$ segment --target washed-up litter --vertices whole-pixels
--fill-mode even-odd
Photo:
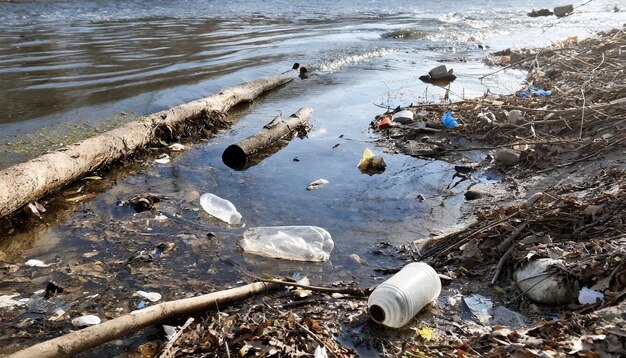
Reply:
[[[393,126],[393,124],[389,117],[387,116],[386,116],[378,123],[377,128],[377,129],[381,129],[388,128]]]
[[[176,327],[167,325],[162,325],[163,329],[166,336],[166,340],[170,340],[174,337],[177,332],[177,331]]]
[[[162,296],[159,293],[155,292],[148,292],[140,290],[136,292],[135,292],[134,296],[138,296],[139,297],[144,298],[152,302],[156,302],[160,300]]]
[[[395,122],[402,124],[406,124],[412,122],[414,118],[414,113],[410,110],[402,110],[393,114],[392,118],[394,123]]]
[[[542,97],[548,96],[552,94],[552,90],[545,90],[537,86],[533,85],[528,85],[529,90],[521,91],[518,95],[519,97],[524,98],[533,96]]]
[[[580,291],[578,296],[578,300],[580,304],[596,304],[598,300],[603,301],[604,301],[604,294],[601,292],[585,287],[583,287]]]
[[[488,325],[491,319],[493,311],[493,302],[488,298],[479,294],[476,294],[471,296],[463,298],[463,301],[467,306],[471,312],[478,322],[484,325]]]
[[[97,316],[93,315],[86,315],[84,316],[78,317],[71,320],[71,323],[76,327],[83,327],[97,325],[101,323],[101,319]]]
[[[377,286],[370,296],[367,303],[370,316],[376,322],[391,327],[397,328],[405,325],[426,305],[437,298],[441,292],[441,281],[435,270],[426,263],[414,262],[405,266],[397,273],[389,279]]]
[[[457,120],[453,117],[452,113],[448,111],[449,112],[445,112],[441,120],[441,123],[447,128],[454,128],[458,126],[459,126],[459,124]]]
[[[294,296],[300,298],[304,298],[309,296],[312,295],[313,291],[301,287],[297,287],[293,292]],[[310,286],[311,283],[307,276],[305,276],[300,279],[296,281],[297,284],[306,286]]]
[[[512,328],[516,328],[521,327],[526,325],[528,319],[523,315],[519,313],[513,311],[503,306],[497,306],[493,311],[493,317],[491,321],[491,325],[502,325],[507,326]]]
[[[244,251],[257,255],[273,258],[279,258],[288,260],[322,262],[328,260],[333,249],[334,243],[330,234],[325,229],[314,226],[279,226],[275,227],[256,227],[248,229],[244,233],[244,238],[238,242]]]
[[[25,262],[26,267],[27,266],[34,267],[41,267],[43,268],[51,266],[51,264],[47,264],[44,262],[40,260],[36,259],[29,259],[29,260]]]
[[[232,225],[236,225],[240,223],[242,218],[241,214],[237,210],[235,206],[231,202],[227,200],[210,193],[205,193],[200,198],[200,203],[203,209],[209,214],[219,219]]]
[[[28,299],[15,300],[14,298],[20,296],[20,294],[14,294],[12,295],[6,295],[0,296],[0,308],[13,308],[13,307],[26,305],[28,301]]]
[[[48,320],[55,321],[62,317],[70,308],[72,304],[64,304],[60,299],[56,298],[53,300],[48,300],[41,297],[43,290],[40,290],[32,295],[28,301],[27,306],[27,311],[31,316],[38,317],[45,316],[49,316]]]
[[[170,162],[171,160],[169,155],[164,153],[157,156],[157,157],[154,161],[157,163],[162,164],[166,164]]]
[[[325,179],[319,179],[309,184],[306,189],[308,190],[312,190],[317,189],[320,187],[329,183],[329,181]]]
[[[172,151],[181,151],[185,150],[185,146],[182,144],[178,143],[174,143],[174,144],[169,145],[169,149]]]
[[[318,345],[314,352],[314,358],[328,358],[327,352],[325,347],[321,345]]]
[[[382,156],[377,156],[370,149],[366,148],[363,153],[362,158],[358,164],[358,168],[362,171],[360,172],[371,175],[380,173],[384,172],[386,168],[386,164]]]

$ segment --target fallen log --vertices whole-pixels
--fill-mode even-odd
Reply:
[[[219,91],[219,93],[146,116],[139,120],[102,134],[65,147],[27,162],[21,163],[0,171],[0,218],[10,214],[24,206],[102,167],[132,154],[163,136],[182,130],[184,124],[200,119],[206,119],[212,113],[224,113],[238,103],[251,101],[260,94],[290,81],[299,76],[296,64],[293,69],[279,75],[253,81]]]
[[[240,170],[246,168],[251,160],[265,150],[273,146],[282,139],[286,138],[307,122],[313,112],[312,108],[305,107],[299,110],[286,119],[276,118],[262,128],[260,132],[226,148],[222,156],[223,163],[233,169]]]
[[[43,342],[9,355],[8,358],[23,358],[70,357],[126,334],[181,316],[188,315],[242,300],[277,288],[281,285],[271,283],[257,282],[243,286],[190,298],[167,302],[132,312],[123,316],[92,326]]]

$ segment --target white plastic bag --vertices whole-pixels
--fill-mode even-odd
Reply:
[[[322,262],[328,260],[334,244],[330,234],[323,228],[312,226],[280,226],[276,227],[257,227],[249,229],[244,232],[244,238],[238,242],[243,250],[250,253],[262,256],[289,260]]]

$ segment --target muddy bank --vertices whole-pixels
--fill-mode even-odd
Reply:
[[[460,103],[422,104],[410,109],[427,118],[427,131],[397,126],[381,132],[381,144],[418,156],[443,157],[457,164],[458,181],[473,184],[471,190],[479,194],[464,210],[478,222],[464,229],[431,241],[424,247],[421,242],[398,247],[383,242],[371,248],[377,255],[407,262],[425,260],[438,270],[444,283],[444,294],[407,326],[398,330],[386,329],[370,321],[365,308],[366,298],[346,293],[320,293],[313,289],[283,290],[202,315],[188,326],[185,317],[168,325],[186,327],[167,350],[173,356],[274,356],[309,355],[322,346],[329,356],[420,355],[463,356],[521,354],[528,356],[584,350],[604,351],[616,355],[623,349],[624,335],[609,311],[623,303],[623,265],[624,171],[611,167],[624,165],[619,132],[620,115],[592,108],[572,94],[563,96],[557,91],[547,97],[488,97]],[[131,216],[93,223],[87,211],[77,218],[72,234],[93,240],[93,251],[75,250],[76,262],[70,265],[55,261],[31,265],[3,263],[2,269],[8,283],[5,292],[15,289],[20,295],[15,300],[26,298],[37,288],[43,289],[40,299],[24,301],[3,312],[3,345],[9,352],[75,328],[65,318],[96,312],[106,320],[154,303],[138,292],[158,293],[168,300],[226,288],[238,280],[253,282],[260,277],[235,266],[217,284],[209,285],[203,278],[215,274],[219,263],[231,261],[221,254],[222,238],[231,238],[227,228],[203,224],[201,213],[191,221],[179,213],[193,210],[193,192],[183,190],[159,205],[159,212],[148,211]],[[555,272],[567,273],[570,282],[604,293],[604,301],[584,306],[573,301],[559,306],[531,303],[509,278],[518,264],[555,255],[566,260]],[[158,326],[100,347],[99,353],[115,356],[154,356],[163,352],[173,330]],[[594,68],[603,62],[594,73],[615,71],[607,64],[623,64],[623,58],[614,56],[624,37],[600,52],[581,58],[585,48],[601,48],[612,37],[600,37],[570,48],[568,55],[587,61]],[[478,293],[493,303],[491,315],[505,314],[494,321],[485,316],[473,317],[463,298],[475,298]],[[501,164],[479,154],[490,148],[515,144],[518,161]],[[508,105],[531,109],[511,128],[502,116]],[[380,282],[400,266],[372,267],[363,262],[363,270]],[[488,170],[506,177],[497,185],[475,182],[477,172]],[[318,276],[312,284],[341,288],[353,286],[354,274],[346,271],[343,281],[328,283]],[[455,129],[444,129],[437,123],[447,109],[463,124]],[[578,109],[571,117],[545,118],[544,110]],[[588,111],[612,131],[586,132],[586,122],[596,129]],[[184,280],[164,268],[174,265],[189,267]],[[107,251],[114,244],[125,246],[123,257],[111,257]],[[581,136],[573,123],[581,122],[583,107],[586,112]],[[284,273],[300,271],[298,265],[285,265]],[[412,153],[407,149],[420,143],[430,145]],[[196,266],[193,256],[211,257]],[[527,200],[537,191],[544,192],[529,205]],[[151,228],[172,229],[160,236]],[[534,122],[552,120],[550,129]],[[549,91],[562,85],[556,80],[553,87],[542,87]],[[525,317],[516,316],[499,307],[518,312]],[[495,203],[508,204],[501,209],[494,209]],[[58,308],[66,312],[55,320]],[[126,277],[128,286],[116,284]],[[172,236],[158,243],[151,240]],[[542,160],[532,158],[548,153]],[[503,257],[500,273],[495,273]]]

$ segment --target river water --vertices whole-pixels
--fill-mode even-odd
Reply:
[[[383,153],[372,144],[377,135],[368,131],[368,123],[383,110],[374,104],[394,107],[426,100],[438,100],[444,91],[420,82],[417,78],[441,62],[455,69],[458,79],[451,86],[452,100],[486,93],[513,93],[523,84],[524,72],[507,70],[479,82],[478,77],[494,70],[480,62],[489,50],[547,45],[570,36],[588,36],[597,31],[621,26],[625,19],[613,13],[614,1],[594,1],[577,9],[575,14],[565,19],[526,17],[531,9],[560,5],[560,1],[309,1],[186,1],[134,1],[41,1],[0,4],[0,169],[61,145],[86,132],[107,128],[126,120],[213,94],[219,89],[285,71],[296,61],[311,69],[311,77],[296,80],[231,113],[235,125],[207,141],[192,143],[168,164],[152,164],[152,159],[103,175],[103,181],[86,188],[100,194],[88,201],[70,206],[59,197],[49,205],[59,210],[44,214],[45,225],[33,219],[31,227],[16,227],[0,236],[0,248],[16,262],[33,258],[64,265],[102,261],[112,271],[116,261],[162,242],[175,243],[175,254],[159,261],[159,275],[118,274],[111,293],[120,301],[130,292],[148,286],[160,288],[166,300],[177,297],[182,286],[192,293],[199,288],[191,283],[232,284],[242,278],[235,270],[246,270],[258,274],[309,274],[315,283],[328,280],[355,280],[364,286],[375,282],[373,268],[398,264],[385,255],[383,242],[398,245],[445,231],[459,222],[465,184],[450,190],[454,164],[418,159],[391,153],[384,154],[388,167],[382,175],[363,175],[355,168],[365,147]],[[247,226],[314,225],[328,229],[336,243],[329,263],[305,264],[262,259],[242,254],[235,244]],[[227,146],[254,133],[280,112],[287,115],[305,106],[314,107],[309,139],[297,140],[259,164],[244,171],[232,171],[221,162],[221,154]],[[209,218],[199,210],[198,202],[185,200],[193,192],[212,192],[233,202],[243,216],[244,227],[230,227]],[[162,193],[171,197],[154,212],[139,213],[114,205],[119,200],[144,192]],[[34,293],[38,288],[35,284],[7,283],[3,289]],[[322,177],[331,183],[315,191],[305,191],[307,184]],[[90,291],[109,289],[112,283],[91,283]],[[363,259],[361,266],[348,257],[355,254]],[[168,217],[164,221],[154,220],[156,213]],[[218,235],[215,239],[205,239],[208,232]]]

